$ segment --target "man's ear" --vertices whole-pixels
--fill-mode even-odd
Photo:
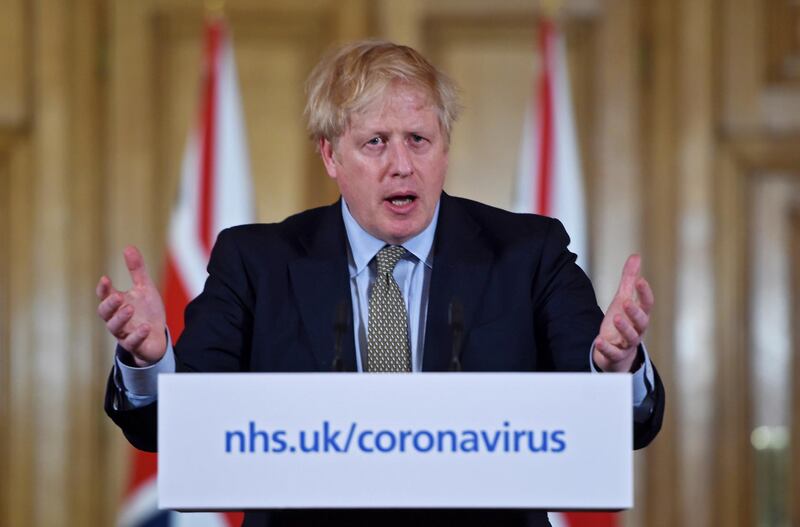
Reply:
[[[332,143],[326,138],[319,138],[319,151],[327,173],[333,179],[337,179],[337,165],[334,157],[335,155]]]

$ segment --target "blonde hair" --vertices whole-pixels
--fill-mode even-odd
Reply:
[[[322,137],[333,142],[344,133],[352,114],[363,110],[383,93],[393,83],[399,81],[423,90],[437,110],[441,128],[448,141],[453,124],[457,118],[461,108],[455,83],[412,48],[381,40],[365,40],[352,43],[334,50],[325,56],[313,69],[306,83],[307,101],[304,112],[310,137],[317,145]]]

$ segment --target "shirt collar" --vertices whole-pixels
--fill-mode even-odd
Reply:
[[[341,199],[342,214],[355,268],[351,276],[359,274],[365,269],[380,249],[385,246],[386,242],[376,238],[363,229],[351,214],[344,198]],[[433,258],[432,249],[438,218],[440,202],[437,203],[432,220],[428,226],[417,235],[402,244],[405,249],[431,269]]]

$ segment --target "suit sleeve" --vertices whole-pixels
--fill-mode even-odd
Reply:
[[[532,286],[536,344],[543,360],[543,369],[555,371],[589,371],[591,367],[586,355],[599,330],[603,314],[597,303],[592,285],[585,273],[576,263],[576,256],[567,249],[569,238],[561,223],[556,220],[549,220],[541,247],[540,256]]]
[[[242,230],[226,230],[221,232],[212,252],[208,267],[208,276],[203,292],[188,305],[185,312],[185,328],[176,346],[176,368],[178,372],[229,372],[246,371],[248,367],[253,327],[253,283],[245,261],[239,248],[236,233]]]
[[[534,302],[537,349],[542,351],[545,369],[556,371],[589,371],[590,367],[586,353],[591,347],[593,340],[597,335],[603,318],[603,312],[598,306],[592,285],[587,276],[575,262],[577,257],[568,250],[569,238],[561,223],[552,219],[543,243],[541,256],[533,286],[532,295]],[[638,449],[647,446],[660,430],[663,418],[665,397],[663,384],[653,364],[654,383],[648,396],[652,409],[650,417],[641,423],[634,423],[634,448]]]
[[[212,252],[208,267],[209,274],[202,293],[188,305],[185,314],[185,328],[175,348],[176,372],[240,371],[246,368],[252,334],[252,285],[232,231],[227,229],[220,234]],[[127,408],[119,402],[120,394],[111,372],[108,380],[104,405],[106,413],[119,426],[130,443],[140,450],[157,452],[157,417],[158,401],[139,408]]]

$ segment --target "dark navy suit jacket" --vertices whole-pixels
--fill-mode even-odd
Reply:
[[[448,308],[454,300],[462,305],[465,336],[460,360],[464,371],[589,371],[589,349],[603,319],[590,282],[567,249],[568,238],[559,221],[538,216],[515,214],[443,193],[435,238],[423,362],[424,371],[448,371],[452,354],[452,334],[448,321]],[[330,371],[334,356],[334,327],[338,305],[344,303],[352,314],[347,254],[347,240],[339,203],[297,214],[278,224],[240,226],[220,233],[208,266],[209,276],[203,292],[185,310],[185,329],[175,348],[178,371],[271,372]],[[410,525],[549,525],[542,511],[275,511],[247,513],[245,525],[386,525],[394,523]],[[156,451],[156,403],[139,409],[123,411],[113,409],[116,389],[110,380],[105,409],[136,448]],[[660,430],[664,408],[664,390],[656,371],[652,394],[653,412],[647,422],[634,424],[634,448],[645,447]],[[350,322],[343,341],[344,370],[356,370],[353,326]]]

